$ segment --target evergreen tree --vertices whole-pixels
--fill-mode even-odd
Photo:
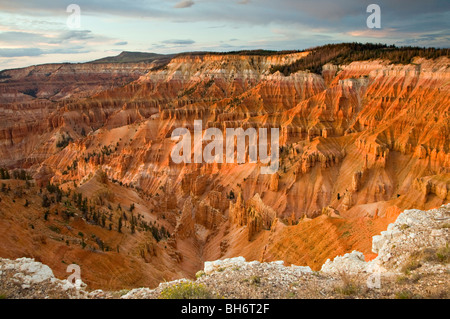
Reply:
[[[118,226],[118,232],[121,233],[122,225],[122,217],[119,217]]]
[[[44,208],[50,207],[51,202],[50,201],[47,195],[45,194],[44,193],[42,200],[42,207],[46,207]]]

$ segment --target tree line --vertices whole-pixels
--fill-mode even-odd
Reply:
[[[310,54],[290,64],[284,65],[276,65],[271,67],[270,71],[272,74],[278,71],[287,76],[295,72],[308,70],[317,74],[321,74],[323,65],[329,63],[337,65],[343,65],[348,64],[354,61],[364,61],[378,59],[388,60],[394,64],[407,64],[411,63],[414,57],[420,57],[428,59],[434,59],[443,56],[450,57],[450,49],[425,48],[419,47],[398,47],[394,45],[378,44],[367,43],[365,44],[355,42],[349,43],[331,44],[312,48],[304,51],[310,51]]]

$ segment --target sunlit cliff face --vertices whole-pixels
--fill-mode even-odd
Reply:
[[[301,71],[288,76],[268,72],[272,65],[292,62],[308,53],[270,56],[193,55],[174,58],[164,67],[142,64],[115,64],[47,65],[8,71],[0,83],[0,167],[27,169],[37,183],[34,193],[36,215],[41,211],[39,189],[50,182],[80,193],[92,200],[102,194],[112,194],[96,206],[112,206],[112,231],[101,230],[78,219],[68,222],[73,229],[87,229],[112,246],[122,246],[101,257],[95,256],[96,263],[85,274],[94,285],[131,286],[141,283],[155,284],[163,278],[192,275],[202,267],[203,261],[242,255],[248,260],[266,260],[283,259],[288,263],[318,267],[327,259],[354,249],[370,254],[371,238],[405,208],[428,209],[449,201],[450,166],[449,143],[450,129],[449,116],[449,59],[445,57],[434,60],[417,59],[410,65],[393,65],[381,60],[324,66],[322,75]],[[223,161],[195,161],[196,149],[205,150],[209,142],[200,140],[199,148],[195,148],[196,120],[201,125],[198,134],[204,137],[212,127],[225,134],[227,129],[253,129],[256,133],[279,129],[278,146],[268,146],[272,154],[278,154],[276,173],[262,174],[266,164],[247,141],[242,152],[227,153],[226,143],[222,144]],[[11,241],[11,233],[32,238],[41,228],[28,229],[26,221],[12,226],[0,218],[1,227],[9,227],[9,234],[1,232],[6,246],[0,246],[0,254],[14,255],[35,245],[34,254],[56,265],[64,255],[85,261],[94,260],[91,254],[76,245],[67,246],[56,241],[45,244]],[[115,232],[118,215],[117,206],[129,207],[133,202],[144,220],[160,223],[172,236],[159,242],[143,231],[131,234],[127,224],[121,234]],[[104,276],[96,281],[96,274],[122,257],[133,273],[124,271],[112,283]],[[179,135],[191,136],[181,154],[192,161],[176,161],[171,154],[181,140],[171,138]],[[1,213],[10,216],[18,204],[8,200]],[[98,182],[99,173],[106,174],[106,181]],[[234,156],[235,161],[226,161],[226,155]]]

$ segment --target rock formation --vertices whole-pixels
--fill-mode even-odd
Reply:
[[[74,283],[69,280],[56,279],[51,269],[47,266],[28,258],[21,258],[14,260],[0,259],[0,287],[4,298],[71,298],[90,299],[105,298],[138,299],[171,298],[170,292],[174,293],[172,297],[180,296],[175,293],[180,288],[180,293],[193,287],[190,298],[344,298],[352,297],[363,298],[448,298],[449,278],[449,253],[448,245],[450,234],[448,227],[443,227],[450,219],[450,205],[446,205],[429,211],[407,210],[400,214],[395,222],[389,225],[388,230],[373,238],[373,246],[378,255],[374,260],[367,262],[362,252],[354,251],[325,262],[320,271],[314,272],[308,266],[284,265],[283,260],[270,262],[248,261],[242,257],[229,258],[205,262],[203,270],[197,272],[195,281],[184,278],[162,283],[153,289],[145,287],[136,288],[121,294],[115,291],[99,290],[89,291],[80,279]]]
[[[288,75],[271,71],[274,65],[288,65],[307,56],[309,52],[266,54],[181,54],[156,61],[120,63],[116,62],[69,64],[52,64],[2,71],[0,79],[0,167],[19,175],[22,169],[32,179],[0,181],[5,184],[0,211],[0,228],[9,231],[0,247],[0,256],[15,258],[25,256],[39,258],[53,267],[58,277],[62,274],[61,260],[68,250],[90,264],[99,258],[94,252],[80,251],[64,242],[83,243],[77,233],[88,230],[98,238],[108,238],[110,251],[104,252],[103,266],[93,266],[86,283],[99,287],[103,285],[131,287],[140,279],[150,286],[165,278],[193,276],[203,261],[242,256],[249,260],[269,261],[282,259],[289,263],[301,263],[316,270],[327,259],[359,249],[366,256],[372,256],[370,237],[386,228],[402,209],[430,209],[446,203],[450,200],[449,101],[450,60],[447,56],[431,59],[416,57],[411,64],[392,64],[385,60],[355,61],[345,65],[325,64],[320,74],[299,70]],[[208,128],[280,128],[280,167],[275,175],[260,175],[261,163],[173,163],[171,152],[176,142],[170,138],[175,128],[185,128],[194,134],[194,120],[202,120],[203,133]],[[114,283],[98,275],[100,269],[122,258],[133,271],[126,272],[120,268],[113,271],[121,274]],[[66,222],[72,230],[49,237],[49,226],[43,218],[46,208],[55,224]],[[55,194],[45,189],[57,184],[64,192],[64,202],[58,202]],[[27,195],[27,210],[16,194]],[[80,193],[87,203],[78,203],[74,193]],[[90,239],[88,247],[105,247]],[[47,246],[35,238],[47,237]],[[61,211],[73,216],[65,221]],[[11,240],[26,235],[27,241]],[[23,215],[14,214],[19,209]]]

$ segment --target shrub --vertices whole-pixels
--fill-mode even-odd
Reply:
[[[436,255],[437,258],[439,262],[444,263],[449,263],[450,259],[450,248],[448,244],[448,242],[445,247],[442,247],[437,250]]]
[[[413,293],[407,290],[403,290],[403,291],[396,293],[396,299],[412,299],[414,297]]]
[[[340,286],[335,287],[335,291],[343,295],[349,296],[357,294],[360,290],[360,286],[356,283],[356,281],[351,278],[348,274],[344,272],[340,272],[339,275],[342,282]]]
[[[436,263],[440,263],[447,264],[450,260],[450,248],[447,242],[446,246],[436,248],[425,248],[418,251],[413,252],[410,256],[409,260],[403,265],[402,270],[405,274],[410,274],[411,271],[416,269],[422,266],[422,262]]]
[[[44,194],[42,200],[42,207],[46,208],[50,207],[51,203],[48,197],[46,197],[48,196]]]
[[[108,177],[105,171],[101,170],[100,171],[98,177],[99,182],[103,184],[107,184],[108,180]]]
[[[59,191],[60,191],[58,186],[53,184],[49,182],[46,187],[47,191],[50,193],[55,193]]]
[[[249,281],[250,284],[255,285],[259,285],[261,282],[261,278],[259,276],[253,275],[255,276],[251,276],[248,281]]]
[[[14,179],[19,180],[31,180],[32,178],[25,170],[21,169],[22,170],[17,170],[13,171],[13,175]]]
[[[405,230],[409,228],[410,226],[406,224],[402,224],[399,226],[400,230]]]
[[[218,297],[208,290],[204,285],[191,282],[184,282],[165,288],[161,293],[159,298],[162,299],[214,299]]]
[[[416,274],[411,277],[406,276],[402,275],[398,276],[396,281],[399,285],[400,284],[417,283],[422,277],[422,275],[420,274]]]
[[[73,138],[68,135],[69,136],[62,135],[62,138],[56,143],[56,147],[63,149],[68,146],[69,143],[72,142],[73,142]]]
[[[93,199],[94,203],[101,206],[105,205],[107,201],[113,201],[115,197],[114,192],[113,192],[110,190],[105,188],[99,190],[94,194]]]
[[[10,179],[10,175],[8,170],[4,168],[0,168],[0,179]]]
[[[412,271],[421,267],[422,265],[418,260],[414,258],[410,258],[402,267],[401,270],[402,272],[408,275]]]
[[[59,234],[60,232],[61,234],[61,230],[57,227],[52,225],[48,227],[50,230],[54,232]]]

